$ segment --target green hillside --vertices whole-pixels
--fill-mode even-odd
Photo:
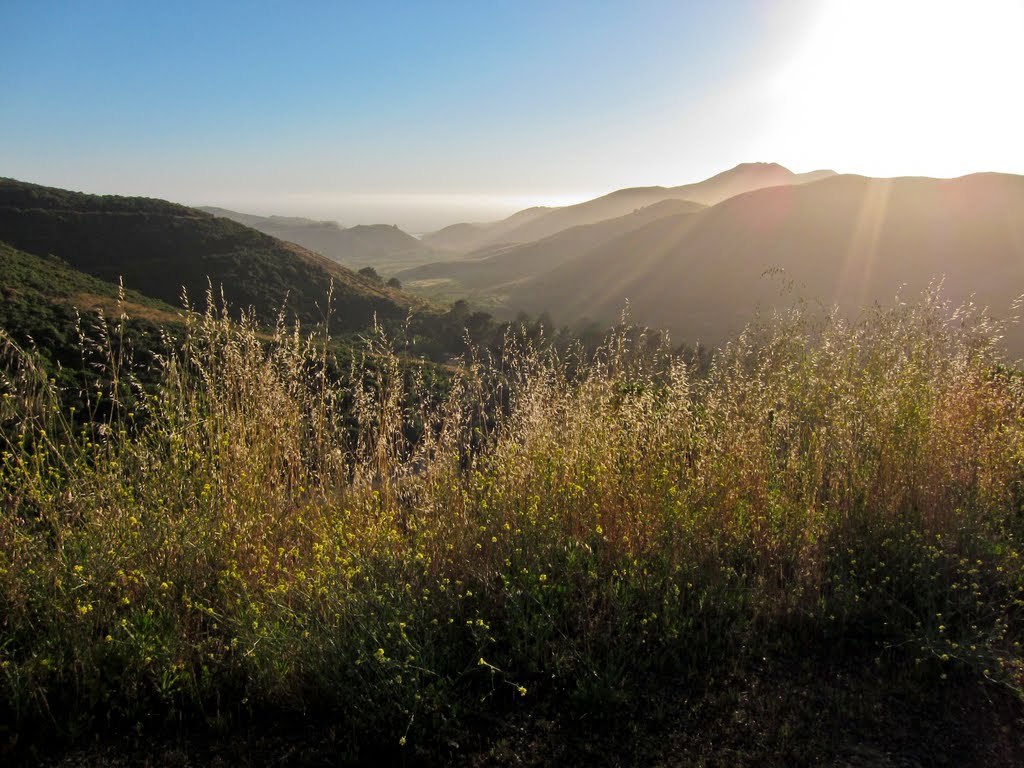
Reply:
[[[40,257],[20,251],[0,241],[0,298],[0,327],[19,346],[34,344],[44,357],[65,366],[78,364],[80,358],[76,331],[76,309],[83,313],[97,309],[112,317],[121,309],[143,324],[180,322],[176,309],[162,302],[142,295],[135,291],[126,291],[120,305],[117,286],[74,270],[55,257]]]
[[[71,266],[109,283],[121,279],[128,288],[178,306],[183,287],[192,303],[201,302],[209,284],[235,307],[253,307],[262,320],[271,321],[283,305],[307,322],[321,320],[330,284],[334,281],[334,321],[344,330],[366,329],[374,319],[401,321],[411,308],[426,309],[422,302],[364,278],[326,258],[233,222],[187,207],[154,199],[91,195],[49,188],[9,179],[0,179],[0,239],[27,253],[57,256]]]
[[[469,311],[464,302],[445,309],[386,285],[381,279],[359,274],[296,245],[280,241],[235,222],[161,200],[94,196],[0,179],[0,244],[6,239],[0,285],[5,300],[0,325],[21,346],[32,340],[50,362],[79,373],[83,365],[75,328],[76,310],[104,309],[110,317],[124,309],[131,319],[132,343],[147,348],[163,326],[179,323],[181,285],[185,287],[192,307],[205,309],[205,294],[212,283],[218,303],[221,289],[231,308],[253,307],[260,324],[272,324],[285,301],[289,313],[309,325],[322,321],[332,281],[333,295],[330,329],[335,341],[351,349],[376,320],[412,357],[442,363],[465,353],[467,331],[476,344],[498,347],[508,325],[496,323],[487,313]],[[128,288],[124,304],[118,308],[118,279]]]
[[[122,380],[118,390],[122,397],[133,402],[139,386],[150,388],[156,384],[154,353],[165,352],[167,339],[182,332],[181,312],[166,304],[133,291],[122,291],[116,286],[73,269],[56,257],[31,255],[0,241],[0,357],[5,368],[3,385],[10,385],[18,355],[13,349],[31,350],[42,365],[37,371],[60,387],[65,405],[75,408],[76,419],[101,421],[109,416],[108,399],[99,400],[92,393],[112,386],[111,359],[125,365],[131,360],[131,381]]]

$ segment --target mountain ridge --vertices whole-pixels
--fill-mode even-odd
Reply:
[[[486,245],[533,242],[574,226],[590,224],[626,215],[632,211],[668,199],[681,199],[704,205],[711,205],[735,195],[753,189],[784,184],[799,184],[817,180],[835,174],[829,170],[820,170],[797,174],[776,163],[741,163],[734,167],[701,181],[674,187],[651,186],[623,188],[577,204],[555,208],[529,208],[500,221],[487,224],[457,224],[424,236],[424,241],[434,244],[446,243],[448,247],[461,246],[462,252],[470,252]]]
[[[696,212],[704,207],[685,200],[667,199],[620,217],[568,228],[535,242],[485,247],[466,255],[462,259],[431,263],[400,272],[397,276],[412,288],[416,288],[418,281],[446,280],[455,284],[444,288],[444,292],[471,291],[500,291],[508,284],[515,283],[541,273],[582,253],[608,239],[636,229],[651,221],[668,216]]]
[[[742,328],[756,306],[767,308],[781,304],[777,288],[761,277],[767,271],[781,270],[810,297],[854,311],[876,302],[889,303],[900,289],[916,292],[945,277],[944,293],[956,302],[973,300],[1004,314],[1024,287],[1024,177],[1002,174],[973,174],[955,179],[912,177],[881,179],[852,175],[834,175],[803,185],[762,188],[734,196],[691,217],[669,217],[651,222],[519,284],[506,300],[510,310],[551,311],[558,320],[584,314],[613,321],[628,299],[635,321],[669,329],[687,339],[715,344]],[[1008,343],[1015,352],[1024,350],[1024,335],[1018,327],[1007,332]]]

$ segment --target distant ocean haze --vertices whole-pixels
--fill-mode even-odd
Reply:
[[[435,231],[458,222],[490,222],[502,219],[522,209],[534,206],[561,206],[574,204],[594,196],[590,191],[577,194],[511,194],[435,193],[291,194],[273,198],[256,198],[240,195],[229,195],[192,201],[192,204],[214,206],[259,215],[297,216],[321,220],[335,221],[345,227],[361,224],[393,224],[415,236]]]

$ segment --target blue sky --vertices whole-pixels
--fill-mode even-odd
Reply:
[[[860,37],[874,35],[884,11],[850,20],[812,0],[733,0],[726,2],[446,2],[286,3],[12,2],[0,3],[0,175],[95,192],[152,195],[195,204],[220,204],[255,212],[301,213],[351,222],[378,220],[422,230],[461,219],[483,218],[538,202],[564,202],[631,185],[685,183],[749,160],[780,161],[798,171],[830,166],[842,171],[951,175],[974,166],[928,165],[863,168],[881,153],[852,156],[843,143],[820,140],[851,122],[838,99],[825,100],[834,114],[814,109],[815,74],[823,57],[837,79],[856,86],[861,73],[830,51],[842,48],[844,30],[861,22]],[[958,16],[909,49],[929,43],[937,57]],[[869,75],[881,83],[904,51],[894,48]],[[871,50],[863,39],[850,42],[850,51]],[[1005,18],[988,15],[982,22],[1005,27]],[[818,119],[815,141],[802,133]],[[1017,112],[995,115],[1012,126]],[[903,24],[918,30],[920,18],[909,16]]]

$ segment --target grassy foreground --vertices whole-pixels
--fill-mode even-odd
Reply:
[[[841,667],[850,679],[883,679],[907,700],[969,689],[1011,703],[1024,692],[1024,566],[1024,378],[998,361],[993,327],[928,295],[918,304],[870,314],[855,324],[799,309],[744,332],[699,375],[680,360],[614,336],[587,365],[510,342],[500,360],[473,362],[439,390],[378,340],[351,370],[336,372],[325,342],[279,326],[273,338],[214,312],[187,316],[185,338],[159,360],[159,390],[136,388],[115,321],[104,338],[106,388],[88,392],[87,407],[105,415],[98,424],[71,412],[32,356],[6,344],[0,398],[0,734],[13,754],[30,754],[37,745],[80,741],[91,734],[205,729],[213,738],[268,721],[327,721],[338,755],[442,760],[471,734],[560,719],[608,730],[663,700],[748,688],[771,659],[791,659],[794,679]]]

